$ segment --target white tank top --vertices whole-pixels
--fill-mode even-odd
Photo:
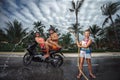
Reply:
[[[83,39],[81,43],[83,45],[81,46],[86,46],[89,40],[90,39],[85,39],[87,40]],[[81,48],[81,50],[90,50],[89,46],[88,48]]]

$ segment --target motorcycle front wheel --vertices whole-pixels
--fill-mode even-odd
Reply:
[[[26,67],[27,66],[31,63],[32,59],[32,57],[28,52],[24,55],[23,59],[23,63]]]

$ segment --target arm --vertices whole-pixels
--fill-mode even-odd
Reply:
[[[38,38],[35,38],[35,40],[39,45],[40,43],[40,41],[39,43]]]
[[[92,41],[91,39],[90,39],[87,44],[86,46],[81,46],[79,47],[86,48],[87,48],[91,45]]]
[[[78,47],[81,47],[81,42],[79,42],[77,41],[76,43]]]

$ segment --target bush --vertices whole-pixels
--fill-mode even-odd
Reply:
[[[14,51],[14,52],[16,51],[21,52],[19,51],[24,51],[24,48],[20,45],[19,44],[16,48],[15,47],[15,44],[7,43],[0,43],[0,49],[1,53],[2,51]],[[15,50],[13,50],[14,48],[15,48]]]
[[[0,43],[0,50],[1,52],[5,51],[3,52],[9,52],[7,51],[11,52],[13,49],[15,45],[16,44],[6,43]],[[92,52],[120,52],[120,49],[105,49],[107,50],[101,49],[95,49],[97,50],[92,50]],[[63,49],[62,52],[65,53],[77,53],[78,51],[78,49],[76,48],[72,48],[68,49]],[[18,45],[13,52],[23,52],[25,50],[25,46],[21,45]],[[40,49],[38,45],[37,47],[37,51],[40,51]]]

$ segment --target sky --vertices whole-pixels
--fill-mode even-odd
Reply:
[[[15,20],[16,19],[22,23],[23,24],[23,28],[29,28],[30,31],[33,27],[33,23],[37,21],[41,21],[46,27],[47,28],[49,28],[49,25],[54,25],[63,33],[68,31],[67,28],[71,26],[71,24],[75,23],[75,17],[74,13],[70,12],[69,10],[71,7],[71,0],[0,0],[0,28],[2,28],[6,27],[6,22]],[[94,24],[101,26],[105,18],[105,16],[103,16],[100,8],[102,5],[110,1],[115,2],[120,0],[85,0],[80,10],[78,18],[79,20],[80,25],[83,26],[83,29],[87,29],[90,26]]]

